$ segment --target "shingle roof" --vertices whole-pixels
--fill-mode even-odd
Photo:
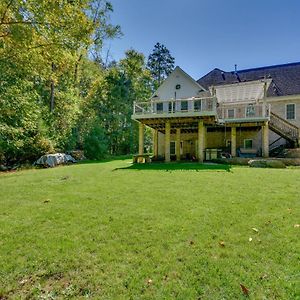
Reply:
[[[235,83],[240,82],[257,80],[265,78],[271,78],[272,82],[268,90],[268,96],[279,96],[300,94],[300,62],[295,63],[285,64],[249,69],[240,70],[236,72],[227,72],[216,68],[201,78],[197,81],[199,84],[207,89],[213,85],[219,85]]]

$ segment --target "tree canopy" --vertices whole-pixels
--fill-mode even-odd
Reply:
[[[150,71],[153,78],[155,85],[154,89],[155,88],[157,88],[167,76],[171,73],[174,68],[175,59],[171,55],[169,50],[162,44],[158,43],[156,43],[152,52],[149,56],[148,59],[147,66]]]
[[[108,64],[102,49],[107,40],[122,36],[120,26],[111,24],[110,19],[113,8],[109,1],[101,0],[87,0],[75,1],[59,0],[55,1],[37,0],[2,0],[0,4],[0,150],[0,163],[9,164],[19,161],[32,161],[42,154],[77,149],[84,150],[87,157],[93,159],[99,159],[107,155],[134,153],[137,149],[137,125],[130,120],[134,101],[144,101],[150,98],[153,85],[153,72],[147,67],[144,55],[132,49],[126,51],[124,59]],[[162,59],[160,78],[164,78],[171,68],[172,58],[167,65]],[[166,55],[162,54],[164,60]]]

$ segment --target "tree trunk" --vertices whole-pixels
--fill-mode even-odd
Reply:
[[[54,79],[51,79],[50,95],[50,112],[53,112],[55,103],[55,99],[54,96],[55,90]],[[55,65],[52,61],[52,74],[55,70]]]

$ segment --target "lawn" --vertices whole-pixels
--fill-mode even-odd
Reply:
[[[0,299],[230,299],[299,299],[300,292],[299,269],[299,227],[300,189],[300,168],[278,169],[254,169],[250,168],[192,164],[160,164],[131,167],[129,159],[108,162],[81,164],[51,169],[28,170],[0,175]],[[240,283],[248,290],[243,292]]]

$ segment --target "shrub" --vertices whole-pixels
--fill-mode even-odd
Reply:
[[[106,136],[103,130],[98,124],[91,129],[85,137],[84,140],[83,147],[85,156],[89,159],[103,159],[107,155],[108,147],[108,141]]]

